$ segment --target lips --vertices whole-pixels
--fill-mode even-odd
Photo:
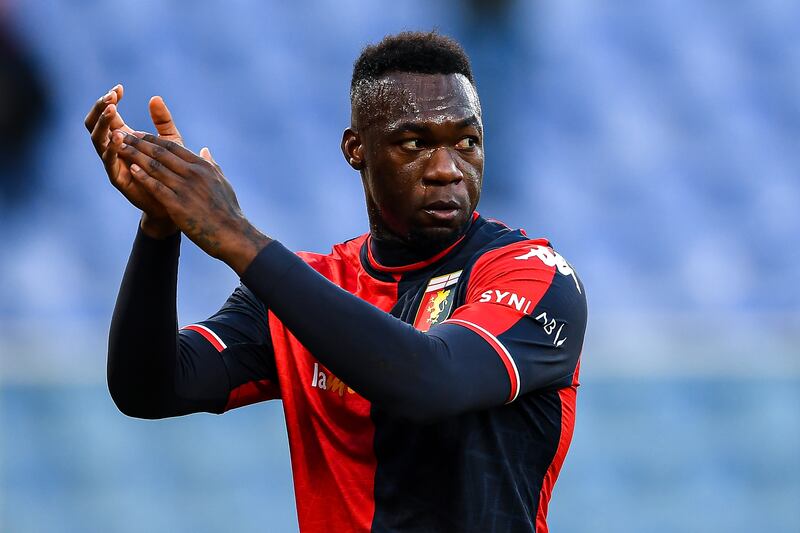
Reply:
[[[461,211],[461,207],[459,203],[453,200],[438,200],[425,205],[422,210],[431,218],[440,222],[450,222],[456,219]]]

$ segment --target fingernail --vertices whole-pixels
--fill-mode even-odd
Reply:
[[[141,170],[139,166],[137,164],[133,164],[130,166],[130,170],[135,173],[139,172]]]
[[[145,136],[145,132],[139,131],[134,131],[133,134],[135,137],[142,138]]]
[[[112,95],[111,92],[110,92],[106,94],[103,99],[104,103],[110,103],[112,99]]]
[[[128,145],[124,142],[120,144],[120,149],[125,149]]]

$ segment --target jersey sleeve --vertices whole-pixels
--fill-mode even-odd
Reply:
[[[184,379],[176,380],[179,386],[184,388],[183,394],[195,396],[214,387],[204,383],[203,376],[213,376],[197,367],[204,361],[222,360],[230,384],[226,391],[227,400],[222,411],[266,400],[280,397],[273,349],[267,319],[267,311],[263,303],[244,285],[240,285],[233,293],[219,311],[207,320],[183,327],[179,332],[180,356],[183,360],[179,366],[183,371]]]
[[[577,368],[583,344],[587,315],[585,290],[573,267],[544,240],[525,240],[483,254],[472,268],[466,289],[465,304],[455,310],[452,316],[433,329],[457,326],[467,329],[477,336],[496,353],[508,376],[509,390],[507,402],[514,401],[519,395],[538,390],[577,385]]]

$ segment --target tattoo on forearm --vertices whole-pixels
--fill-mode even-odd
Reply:
[[[214,226],[206,223],[198,225],[197,221],[190,217],[186,222],[189,236],[203,249],[212,255],[218,254],[221,245],[216,233],[218,229]]]
[[[253,226],[248,224],[245,231],[244,236],[255,248],[260,249],[264,247],[272,241],[271,238],[263,234],[259,231]]]

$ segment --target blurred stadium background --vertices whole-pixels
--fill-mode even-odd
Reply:
[[[360,180],[344,163],[338,149],[341,130],[349,121],[348,88],[351,65],[363,45],[402,29],[438,29],[461,40],[473,59],[485,115],[487,164],[481,211],[550,238],[581,273],[589,292],[590,311],[575,438],[551,504],[550,525],[554,532],[799,532],[800,520],[800,4],[789,0],[596,2],[554,1],[254,2],[0,0],[0,530],[9,532],[92,531],[296,531],[289,461],[280,404],[272,401],[218,417],[203,415],[154,423],[130,419],[116,412],[104,383],[106,329],[139,215],[106,182],[81,121],[92,102],[118,81],[126,85],[121,111],[135,128],[147,129],[146,99],[160,93],[171,107],[190,147],[210,146],[235,187],[245,212],[262,228],[295,249],[326,251],[331,244],[366,231]],[[199,320],[216,310],[238,281],[231,271],[184,244],[180,285],[181,323]]]

